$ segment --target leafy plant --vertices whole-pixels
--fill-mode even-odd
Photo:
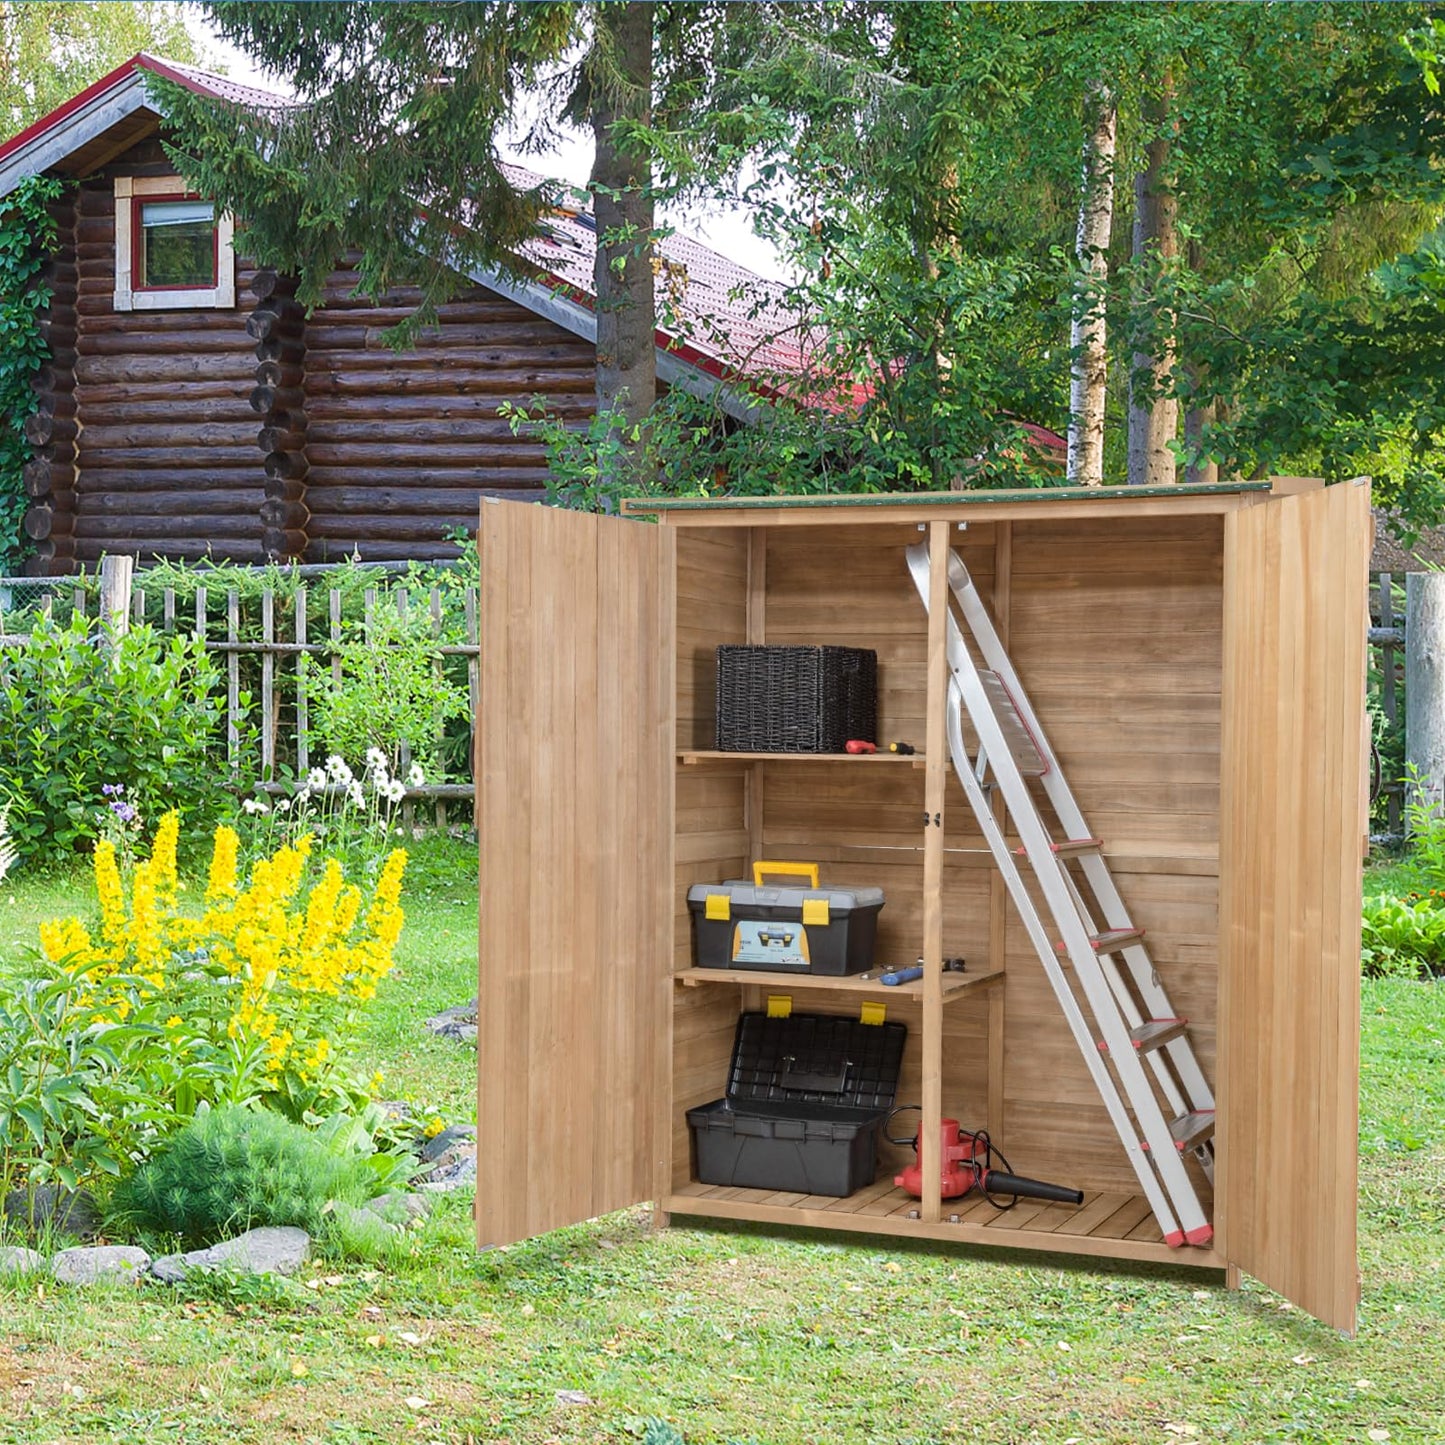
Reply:
[[[264,1110],[230,1107],[200,1113],[117,1188],[112,1197],[112,1216],[125,1223],[175,1234],[196,1245],[266,1225],[298,1226],[313,1234],[327,1233],[332,1205],[359,1205],[381,1192],[367,1139],[365,1152],[356,1146],[364,1134],[355,1129],[322,1134]]]
[[[389,971],[404,917],[399,902],[405,852],[392,852],[367,898],[332,858],[312,867],[309,835],[256,862],[243,882],[238,873],[239,838],[230,827],[218,827],[200,917],[181,913],[175,862],[177,816],[163,818],[149,858],[138,864],[126,888],[111,843],[97,844],[94,867],[100,919],[96,935],[76,917],[41,925],[43,954],[57,977],[86,978],[84,996],[103,1027],[128,1024],[127,1048],[115,1054],[106,1083],[135,1091],[146,1107],[122,1099],[110,1110],[98,1106],[95,1118],[123,1117],[146,1137],[163,1137],[205,1104],[261,1103],[295,1120],[309,1122],[362,1109],[370,1099],[369,1082],[356,1076],[343,1050],[359,1008],[375,996],[377,984]]]
[[[1415,977],[1445,974],[1445,907],[1437,906],[1436,900],[1416,901],[1384,895],[1364,899],[1361,955],[1363,971],[1370,976]]]
[[[396,771],[405,749],[430,772],[440,772],[440,747],[448,723],[468,717],[468,698],[465,688],[446,677],[438,639],[434,635],[429,617],[382,607],[368,622],[350,628],[339,650],[340,676],[321,681],[316,699],[318,731],[330,751],[343,757],[360,758],[374,750],[381,752],[391,770]]]
[[[50,176],[34,176],[22,181],[6,196],[4,211],[0,218],[0,566],[11,572],[24,553],[19,525],[26,501],[21,471],[33,452],[21,429],[26,417],[36,410],[37,400],[32,382],[50,352],[40,329],[40,319],[51,298],[51,288],[42,281],[42,268],[55,247],[56,227],[48,207],[61,193],[61,183]]]
[[[176,801],[192,815],[215,814],[226,799],[225,710],[218,669],[197,641],[179,636],[164,638],[145,625],[109,639],[79,615],[62,627],[39,618],[25,646],[0,652],[0,802],[8,801],[14,846],[22,857],[35,857],[49,848],[67,852],[97,837],[100,821],[94,804],[105,786],[124,786],[128,802],[144,816],[158,816]]]

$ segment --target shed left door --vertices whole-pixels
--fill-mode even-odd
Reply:
[[[656,525],[517,503],[484,501],[481,507],[480,707],[477,722],[480,861],[477,1232],[479,1245],[501,1245],[658,1196],[666,1183],[665,1097],[669,1087],[674,693],[674,545],[672,533]]]

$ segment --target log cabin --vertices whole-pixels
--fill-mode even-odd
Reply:
[[[162,149],[167,120],[147,78],[163,75],[201,94],[262,109],[287,105],[285,98],[142,52],[0,146],[0,200],[30,175],[51,174],[68,182],[53,210],[59,240],[46,277],[53,293],[43,325],[51,356],[37,377],[38,407],[24,428],[34,452],[24,471],[31,573],[63,576],[112,552],[153,559],[293,562],[434,560],[456,555],[447,533],[475,528],[480,496],[541,497],[547,461],[539,440],[514,434],[498,405],[542,397],[553,414],[581,424],[594,408],[595,321],[591,293],[596,229],[587,211],[560,208],[548,215],[525,250],[539,277],[479,270],[408,352],[393,351],[382,333],[413,310],[420,293],[401,290],[374,301],[356,295],[357,271],[343,258],[329,278],[322,303],[308,314],[295,300],[295,284],[236,253],[234,219],[188,191]],[[673,235],[660,242],[661,266],[678,328],[657,333],[659,385],[705,393],[739,421],[752,414],[762,376],[797,367],[802,353],[776,286],[688,237]]]

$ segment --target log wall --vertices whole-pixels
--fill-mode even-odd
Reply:
[[[77,328],[76,212],[73,195],[67,192],[50,207],[57,227],[57,250],[45,269],[45,279],[53,294],[40,326],[50,350],[50,361],[35,375],[38,409],[24,424],[25,436],[35,451],[24,467],[23,480],[28,501],[21,527],[36,549],[25,565],[29,575],[61,574],[71,568],[73,555],[73,512],[75,499],[77,418],[74,371]]]
[[[480,495],[540,498],[546,486],[546,457],[537,439],[515,435],[497,408],[543,398],[552,414],[581,426],[594,412],[595,347],[480,285],[446,304],[412,350],[397,353],[382,339],[421,299],[417,289],[402,289],[376,303],[352,295],[359,278],[353,258],[330,276],[322,305],[307,318],[295,300],[295,283],[237,257],[236,308],[121,312],[115,311],[115,177],[173,174],[157,140],[150,137],[68,191],[58,208],[61,250],[50,270],[54,296],[48,321],[53,360],[37,380],[42,406],[29,431],[38,453],[25,474],[31,500],[23,525],[37,548],[32,571],[65,573],[108,553],[190,560],[208,556],[233,561],[431,560],[457,554],[444,536],[455,527],[474,531]]]
[[[78,275],[75,393],[79,424],[79,478],[73,514],[74,560],[91,563],[105,552],[187,559],[211,556],[245,562],[264,561],[260,517],[264,481],[250,394],[255,385],[255,343],[246,331],[244,308],[116,312],[112,301],[115,281],[115,176],[170,174],[158,142],[148,139],[75,190]],[[237,259],[237,295],[243,295],[254,268]]]
[[[405,318],[420,297],[416,290],[399,291],[376,304],[350,295],[359,279],[355,270],[342,269],[331,276],[324,304],[307,321],[305,351],[307,560],[321,562],[359,554],[364,560],[403,560],[455,555],[442,538],[454,526],[475,530],[479,494],[539,498],[546,484],[546,458],[537,440],[515,436],[496,410],[503,401],[523,404],[540,394],[554,413],[581,424],[593,413],[595,347],[492,292],[476,286],[441,308],[437,325],[423,333],[415,349],[397,354],[382,339],[383,331]]]

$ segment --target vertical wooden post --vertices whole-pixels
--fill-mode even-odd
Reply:
[[[237,648],[239,637],[239,595],[237,589],[229,589],[227,595],[227,674],[228,678],[227,701],[227,728],[228,762],[233,782],[239,776],[239,732],[240,710],[239,685],[239,655]]]
[[[988,1084],[987,1115],[990,1138],[1004,1148],[1005,984],[1001,980],[989,988],[988,1037]],[[1000,641],[1006,651],[1010,645],[1012,565],[1012,521],[995,523],[994,580],[991,612]],[[1006,967],[1006,936],[1009,902],[1005,880],[995,866],[990,873],[989,913],[989,969],[1000,969]],[[996,788],[991,799],[994,816],[1006,832],[1008,824],[1004,800]]]
[[[948,562],[950,534],[947,520],[928,523],[930,571],[927,670],[927,697],[923,890],[923,1013],[921,1074],[922,1096],[920,1154],[923,1188],[921,1216],[925,1222],[937,1223],[941,1214],[942,1025],[943,1021],[942,970],[944,811],[948,755],[946,727],[949,698],[945,627],[949,613]]]
[[[766,589],[767,531],[763,528],[749,528],[746,612],[746,643],[760,646],[766,642]],[[763,859],[763,825],[765,802],[764,763],[755,762],[747,769],[745,811],[751,861]]]
[[[276,691],[274,685],[275,654],[272,646],[275,640],[274,629],[274,594],[269,588],[261,593],[262,616],[261,701],[262,714],[261,725],[262,729],[261,740],[262,749],[261,776],[267,782],[276,781]]]
[[[1406,761],[1418,780],[1411,788],[1412,798],[1439,807],[1445,798],[1445,573],[1411,573],[1407,575],[1405,644],[1406,662]]]
[[[101,560],[99,613],[104,635],[116,641],[128,633],[132,596],[134,560],[130,555],[107,555]]]

